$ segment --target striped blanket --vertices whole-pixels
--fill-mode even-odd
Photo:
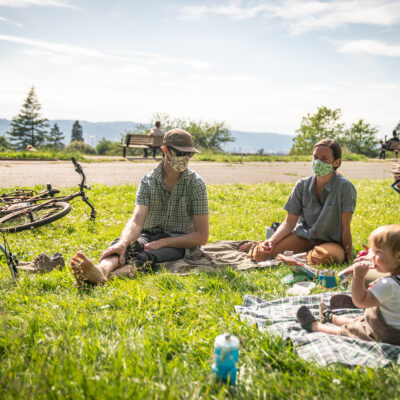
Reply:
[[[299,356],[305,360],[314,362],[322,366],[334,363],[339,363],[350,366],[361,365],[374,368],[383,367],[390,363],[400,364],[400,346],[366,341],[322,333],[309,333],[301,328],[296,319],[297,309],[302,305],[307,305],[313,314],[318,318],[320,300],[329,304],[330,297],[338,292],[304,296],[287,297],[271,301],[267,301],[251,295],[245,295],[242,306],[235,306],[235,310],[240,316],[241,320],[247,321],[252,324],[257,324],[259,330],[277,335],[292,342]],[[363,310],[357,309],[336,309],[335,314],[355,317],[363,314]]]

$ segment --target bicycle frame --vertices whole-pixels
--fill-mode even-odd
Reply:
[[[53,189],[51,184],[47,184],[47,190],[40,193],[30,198],[26,198],[13,204],[14,205],[25,203],[27,204],[16,209],[9,209],[9,207],[0,208],[0,215],[6,215],[28,209],[31,210],[35,210],[52,203],[56,201],[70,201],[77,197],[81,197],[82,199],[91,209],[90,217],[93,221],[96,216],[96,210],[87,197],[84,189],[90,190],[90,187],[86,185],[86,176],[81,166],[73,156],[70,160],[74,163],[75,170],[81,177],[81,181],[79,185],[79,192],[66,196],[54,196],[60,191],[57,189]],[[51,197],[47,201],[46,197]]]
[[[18,273],[17,264],[18,266],[18,261],[15,255],[13,255],[3,232],[1,232],[3,237],[4,243],[4,247],[0,242],[0,250],[4,253],[6,257],[6,261],[10,269],[11,273],[13,279],[17,279]]]

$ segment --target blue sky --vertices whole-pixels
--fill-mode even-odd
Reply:
[[[127,121],[148,122],[156,111],[179,117],[225,121],[232,129],[293,134],[305,114],[314,113],[320,105],[342,109],[344,123],[350,124],[361,118],[378,127],[380,136],[390,133],[400,119],[400,0],[279,0],[219,1],[161,0],[132,1],[60,0],[0,0],[0,118],[11,118],[17,114],[31,86],[35,85],[44,116],[50,119],[74,119],[94,121]]]

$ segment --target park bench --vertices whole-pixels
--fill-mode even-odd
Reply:
[[[163,137],[157,136],[152,136],[137,134],[127,134],[120,145],[123,147],[123,157],[126,158],[126,150],[129,146],[129,148],[137,148],[146,149],[161,148],[163,141]]]
[[[381,159],[385,159],[386,153],[386,151],[393,151],[395,154],[395,158],[398,158],[398,154],[400,150],[400,141],[396,140],[390,139],[387,141],[385,136],[385,140],[380,142],[381,144],[381,149],[379,157]]]

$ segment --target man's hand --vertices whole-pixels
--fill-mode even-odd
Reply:
[[[164,247],[163,244],[163,239],[160,239],[149,243],[144,246],[144,250],[147,251],[156,250],[160,248]]]
[[[101,254],[100,261],[101,261],[107,257],[112,256],[110,255],[115,255],[119,257],[119,264],[121,265],[125,265],[125,253],[127,249],[128,246],[121,243],[122,242],[118,242],[113,245],[109,247]]]

